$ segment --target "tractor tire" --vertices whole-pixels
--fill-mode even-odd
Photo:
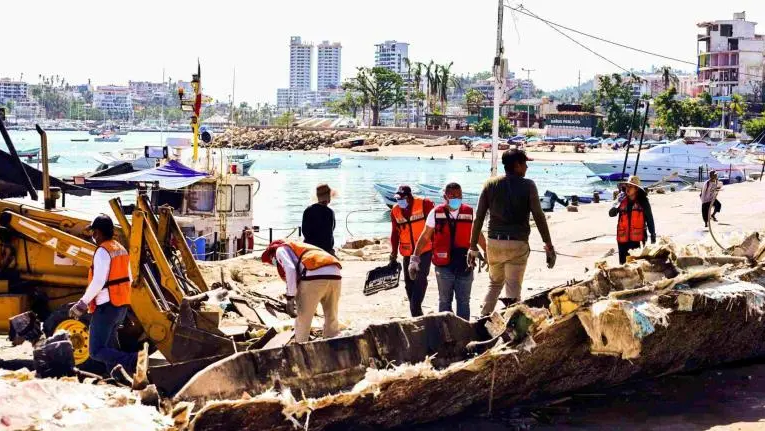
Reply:
[[[89,327],[91,315],[86,313],[78,319],[71,319],[68,314],[70,307],[75,303],[70,303],[64,305],[53,311],[43,323],[43,331],[47,337],[51,337],[57,330],[64,330],[68,332],[70,337],[74,353],[75,366],[82,370],[102,375],[107,371],[105,365],[90,358],[89,351]]]

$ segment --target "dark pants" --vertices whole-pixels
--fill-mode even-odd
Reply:
[[[622,264],[626,263],[626,259],[628,255],[628,250],[636,249],[641,247],[641,242],[630,241],[625,243],[618,243],[619,259],[619,263]]]
[[[708,202],[706,203],[702,203],[702,217],[706,227],[709,219],[709,210],[712,203]],[[713,204],[714,210],[712,216],[721,211],[721,204],[716,198]]]
[[[456,315],[466,320],[470,320],[470,296],[473,279],[473,271],[456,271],[449,266],[437,267],[435,269],[439,293],[439,312],[452,312],[452,302],[456,298]]]
[[[410,261],[410,257],[404,257],[403,262],[403,271],[405,275],[405,288],[410,305],[410,310],[412,317],[423,316],[422,306],[428,283],[427,278],[430,271],[432,252],[428,251],[420,256],[420,264],[416,279],[412,280],[409,276],[408,268]]]
[[[135,370],[137,361],[137,352],[124,352],[118,349],[119,345],[117,337],[117,332],[119,327],[125,318],[128,310],[128,306],[122,306],[116,307],[109,302],[96,307],[90,322],[89,333],[89,355],[95,360],[105,364],[109,373],[117,364],[121,364],[127,372],[132,374]]]

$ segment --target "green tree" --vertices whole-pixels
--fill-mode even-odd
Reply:
[[[733,94],[731,102],[728,105],[728,111],[730,115],[732,121],[730,122],[734,125],[734,129],[738,129],[738,119],[743,116],[747,109],[747,104],[744,99],[740,94]]]
[[[677,91],[673,85],[672,87],[658,95],[654,101],[654,107],[656,114],[656,126],[662,128],[667,135],[671,137],[675,137],[680,126],[686,125],[688,120],[682,103],[676,99]]]
[[[749,136],[755,139],[765,132],[765,113],[760,117],[751,119],[743,122],[744,129]]]
[[[486,80],[493,77],[493,73],[489,71],[482,71],[484,72],[479,72],[474,75],[473,74],[473,79],[476,80]]]
[[[703,98],[698,98],[696,99],[686,99],[681,102],[684,119],[683,126],[710,127],[718,116],[714,107]]]
[[[10,114],[13,110],[15,106],[15,102],[12,100],[8,100],[5,105],[6,107],[7,114]]]
[[[362,101],[360,97],[349,90],[346,91],[342,98],[332,101],[327,101],[326,106],[330,112],[343,116],[351,116],[356,119],[358,110],[362,107]]]
[[[281,127],[291,127],[295,120],[295,114],[292,112],[285,112],[274,120],[274,125]]]
[[[403,84],[403,80],[400,75],[388,69],[381,67],[376,67],[372,68],[359,68],[356,77],[344,84],[346,90],[353,90],[362,94],[366,99],[372,113],[372,126],[379,126],[379,115],[380,111],[390,108],[399,102],[402,91]]]
[[[465,94],[465,102],[466,108],[469,114],[474,115],[478,114],[483,103],[485,99],[485,97],[483,93],[475,89],[469,89]]]
[[[672,86],[677,86],[679,82],[679,79],[670,66],[664,66],[659,69],[660,75],[661,73],[664,90],[666,91]]]
[[[511,136],[515,134],[515,130],[514,128],[505,117],[500,117],[499,122],[499,133],[500,137],[507,137]],[[488,117],[484,117],[480,122],[476,124],[475,131],[480,134],[491,134],[492,132],[493,123],[492,118]]]
[[[599,77],[599,85],[595,95],[596,101],[603,110],[606,116],[605,124],[606,130],[623,136],[628,133],[633,116],[631,109],[633,97],[633,79],[624,79],[620,74],[613,74],[610,76],[603,76]],[[635,122],[631,125],[635,129],[639,128],[642,119],[635,117]]]

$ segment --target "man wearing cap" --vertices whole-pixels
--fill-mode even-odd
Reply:
[[[641,182],[638,176],[632,175],[627,182],[620,183],[618,187],[622,190],[609,212],[610,218],[618,215],[617,230],[617,243],[619,254],[619,264],[625,264],[629,250],[641,247],[641,243],[645,244],[649,231],[651,244],[655,243],[656,238],[654,220],[650,203],[645,190],[641,186]]]
[[[529,218],[532,214],[545,246],[548,268],[554,267],[556,256],[545,217],[542,210],[536,185],[532,180],[524,178],[528,167],[526,162],[530,160],[522,150],[514,149],[503,152],[502,160],[506,175],[492,178],[486,182],[480,196],[473,224],[468,259],[473,266],[478,255],[477,246],[486,214],[490,214],[488,229],[487,256],[489,267],[489,286],[481,311],[481,315],[488,315],[493,312],[501,290],[505,286],[507,296],[514,301],[520,300],[523,277],[530,252],[529,242],[530,228]]]
[[[702,204],[701,211],[705,226],[708,227],[708,223],[710,218],[715,221],[717,221],[715,216],[721,209],[721,203],[716,199],[717,193],[721,188],[716,171],[713,170],[709,172],[709,178],[703,185],[700,197]],[[709,213],[710,211],[710,206],[714,208],[711,217]]]
[[[324,316],[324,325],[323,336],[328,339],[339,334],[338,307],[341,291],[341,264],[336,257],[315,246],[295,241],[276,240],[269,245],[261,256],[262,262],[276,266],[280,276],[286,284],[287,313],[295,317],[295,341],[301,343],[309,341],[312,319],[320,302]]]
[[[130,304],[132,277],[130,271],[130,264],[128,252],[120,243],[113,239],[114,227],[111,218],[105,215],[99,215],[91,224],[92,238],[97,247],[89,273],[89,283],[82,298],[70,308],[69,314],[71,318],[78,319],[87,312],[92,313],[89,328],[89,353],[91,358],[105,364],[108,371],[112,371],[119,364],[129,373],[135,372],[137,352],[125,352],[118,349],[117,331],[125,318]]]
[[[333,190],[326,184],[319,184],[316,188],[316,194],[317,202],[305,209],[302,220],[302,233],[304,238],[304,242],[318,247],[335,256],[333,234],[336,224],[334,212],[328,206],[331,200]]]
[[[403,263],[405,279],[405,288],[410,305],[410,310],[412,317],[423,316],[422,305],[427,287],[427,280],[430,270],[432,254],[432,243],[428,240],[421,248],[421,255],[413,256],[416,243],[425,228],[427,215],[436,207],[433,202],[426,198],[413,197],[411,187],[407,185],[400,185],[394,197],[397,202],[391,210],[392,229],[390,238],[392,251],[390,257],[391,262],[396,261],[399,253],[403,256]],[[418,266],[415,279],[410,277],[408,269],[412,261]]]

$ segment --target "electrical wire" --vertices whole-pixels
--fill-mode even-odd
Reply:
[[[558,27],[577,34],[619,47],[649,55],[677,62],[699,67],[698,62],[685,60],[631,46],[581,31],[540,17],[522,5],[516,7],[506,4],[504,6],[509,9],[540,21],[554,28]],[[739,71],[739,75],[750,76],[762,80],[762,76]],[[570,37],[556,28],[556,30],[570,39]],[[602,55],[595,54],[602,58]],[[616,66],[623,70],[625,69],[618,66]],[[634,74],[630,70],[629,74]],[[580,46],[584,46],[577,42]],[[585,47],[589,51],[593,51]],[[608,62],[614,64],[608,60]]]

